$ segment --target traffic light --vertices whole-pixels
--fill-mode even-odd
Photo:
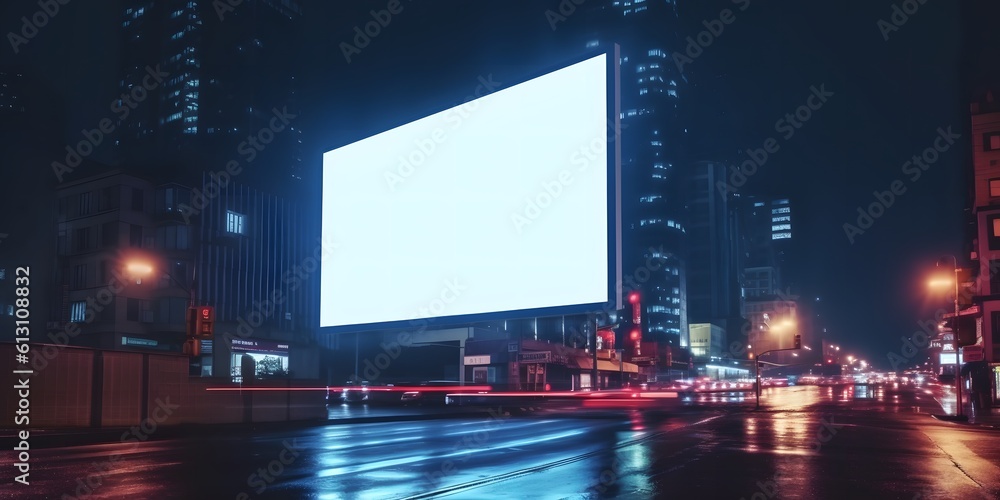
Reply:
[[[978,331],[976,317],[969,315],[959,316],[957,323],[953,317],[948,322],[954,333],[956,333],[955,340],[958,347],[963,347],[978,344]]]
[[[794,349],[801,349],[801,336],[800,334],[796,334],[795,336],[794,334]]]
[[[200,340],[193,338],[188,338],[183,345],[183,354],[189,356],[193,357],[197,357],[201,355],[200,348]]]
[[[200,306],[195,308],[196,310],[196,317],[195,328],[193,338],[209,340],[213,338],[214,332],[214,308],[207,306]]]

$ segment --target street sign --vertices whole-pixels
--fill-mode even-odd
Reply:
[[[522,352],[519,357],[521,362],[551,362],[551,351],[545,351],[543,352]]]
[[[487,365],[491,364],[491,355],[473,355],[471,356],[465,356],[463,361],[465,366],[480,365]]]
[[[982,346],[976,345],[964,347],[962,353],[964,362],[984,361],[984,350]]]

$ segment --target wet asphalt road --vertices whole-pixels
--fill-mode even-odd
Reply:
[[[847,387],[783,387],[765,391],[761,410],[754,410],[753,399],[714,397],[680,406],[641,409],[587,408],[548,410],[529,415],[479,414],[447,419],[334,425],[222,435],[39,449],[32,453],[31,486],[12,485],[9,474],[0,492],[2,498],[313,498],[328,499],[433,498],[712,498],[735,499],[800,498],[894,498],[905,499],[1000,498],[1000,431],[993,428],[941,422],[928,415],[942,410],[934,395],[919,389]],[[2,470],[13,471],[9,454],[3,454]]]

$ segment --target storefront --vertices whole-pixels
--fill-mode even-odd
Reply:
[[[289,344],[285,342],[251,339],[233,339],[231,347],[231,375],[234,382],[241,382],[242,368],[245,364],[252,367],[257,378],[279,377],[289,375]]]
[[[471,380],[471,385],[495,385],[498,381],[498,372],[501,367],[499,365],[495,366],[491,366],[493,361],[493,355],[479,355],[465,356],[463,362],[464,366],[467,367],[466,379],[467,383]]]

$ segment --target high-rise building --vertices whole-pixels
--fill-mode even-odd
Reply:
[[[621,130],[616,132],[622,141],[623,235],[623,253],[624,275],[649,278],[636,281],[642,293],[646,325],[644,341],[657,342],[685,348],[689,347],[687,289],[685,251],[684,203],[680,193],[683,177],[678,168],[685,156],[685,128],[680,117],[680,110],[686,79],[670,56],[678,47],[677,34],[678,13],[675,2],[668,0],[610,0],[597,8],[603,32],[596,37],[611,40],[621,46]]]
[[[230,8],[218,9],[215,1],[125,0],[122,4],[122,70],[119,88],[122,98],[114,105],[119,121],[117,142],[122,163],[163,167],[173,180],[186,175],[192,185],[198,182],[201,172],[224,170],[229,161],[238,161],[244,168],[240,180],[277,189],[294,188],[303,177],[301,151],[301,131],[297,123],[287,123],[287,116],[298,115],[294,61],[301,9],[295,0],[247,0]],[[275,115],[286,117],[276,128]]]
[[[990,363],[1000,359],[1000,300],[993,299],[1000,291],[1000,92],[986,91],[971,105],[973,170],[973,215],[976,221],[977,233],[971,258],[978,267],[977,291],[981,301],[982,333],[979,350],[984,351],[983,356]],[[1000,370],[996,370],[997,376],[1000,377]],[[964,265],[960,259],[958,266]]]
[[[31,342],[43,342],[50,298],[58,292],[53,283],[55,252],[55,233],[41,228],[52,228],[57,220],[54,213],[55,197],[52,189],[57,179],[47,166],[56,158],[65,154],[66,144],[60,135],[51,132],[63,130],[65,123],[63,103],[56,92],[26,67],[0,66],[0,148],[3,152],[2,182],[5,189],[0,201],[0,252],[0,315],[9,319],[12,326],[21,297],[30,290]],[[0,340],[13,341],[16,329],[10,328],[0,334]],[[27,283],[31,288],[20,290]]]
[[[712,323],[726,330],[739,327],[739,275],[736,258],[738,235],[734,212],[730,205],[730,195],[716,188],[718,182],[725,182],[726,166],[720,162],[702,161],[689,166],[685,176],[686,184],[684,191],[687,214],[687,240],[688,246],[687,282],[688,315],[691,323]]]
[[[738,214],[739,234],[742,247],[742,265],[744,270],[769,269],[772,276],[772,287],[781,288],[787,285],[784,281],[787,264],[787,256],[792,238],[792,206],[787,198],[769,198],[734,194]]]

